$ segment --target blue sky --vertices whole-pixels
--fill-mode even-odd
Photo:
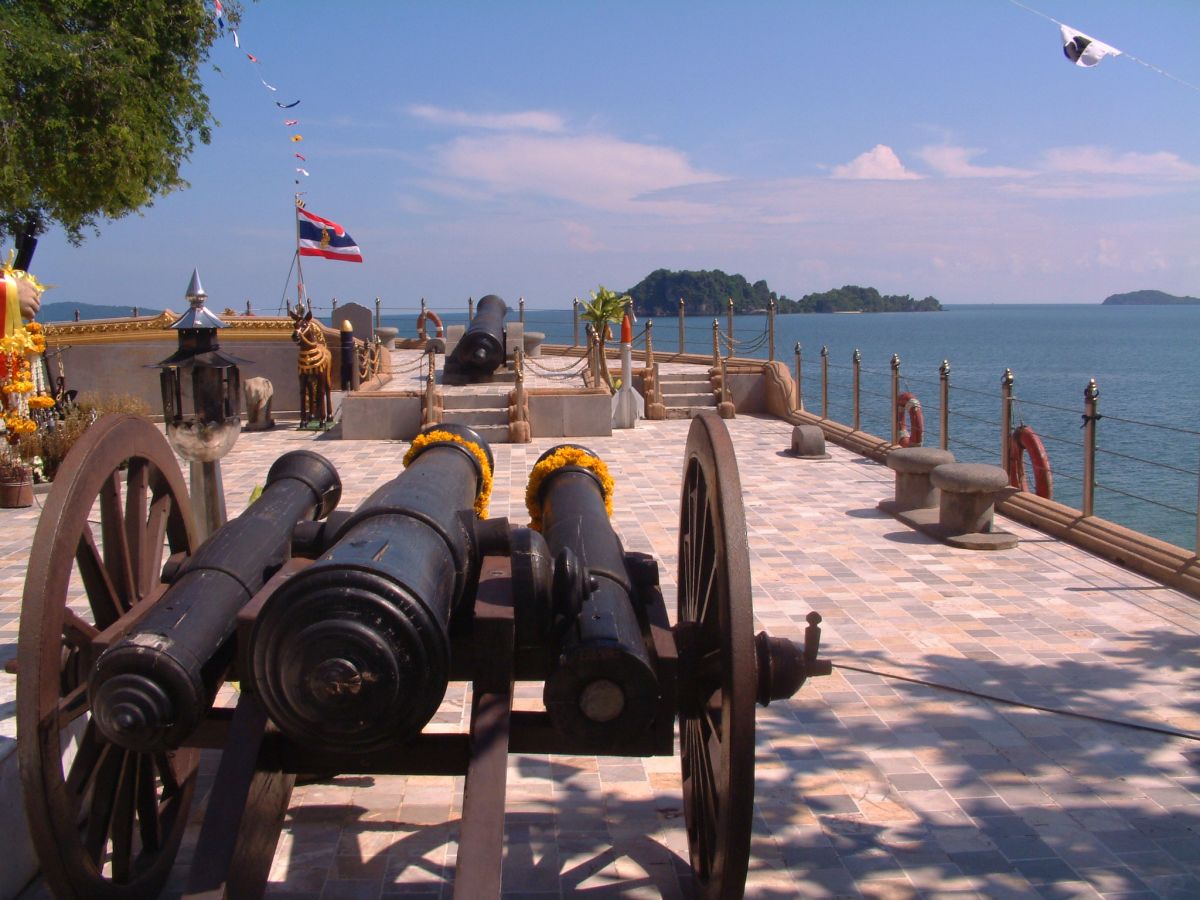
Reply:
[[[292,191],[305,190],[309,210],[344,224],[364,250],[364,265],[309,259],[304,274],[314,303],[382,298],[384,307],[458,309],[469,295],[524,296],[530,308],[564,308],[598,284],[627,289],[656,267],[736,271],[792,298],[852,282],[952,303],[1098,302],[1110,293],[1145,288],[1200,296],[1200,93],[1123,56],[1085,70],[1064,59],[1056,25],[1006,0],[766,2],[326,2],[265,0],[247,5],[237,50],[229,38],[214,48],[206,83],[220,127],[185,167],[190,186],[74,248],[53,231],[43,238],[33,270],[60,287],[46,299],[180,308],[192,267],[198,267],[213,306],[273,310],[280,304],[294,244]],[[1192,1],[1040,0],[1035,9],[1200,86],[1200,3]],[[275,100],[302,100],[292,111],[276,109]]]

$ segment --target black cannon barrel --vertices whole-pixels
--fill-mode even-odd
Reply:
[[[508,312],[508,308],[504,300],[497,295],[489,294],[480,299],[474,316],[452,354],[454,360],[465,369],[491,373],[505,362],[505,352],[504,319]]]
[[[478,434],[466,426],[436,425],[425,431],[447,432],[480,448],[487,457],[487,470],[465,444],[446,438],[423,446],[401,474],[377,490],[351,516],[327,552],[280,588],[260,610],[251,636],[254,684],[272,720],[291,738],[322,749],[345,752],[374,749],[401,742],[418,734],[440,705],[449,677],[449,618],[478,576],[480,560],[476,547],[473,507],[494,464],[489,447]]]
[[[644,731],[650,725],[658,708],[659,684],[647,652],[631,596],[632,592],[623,549],[606,513],[602,484],[596,474],[583,466],[567,465],[546,475],[538,490],[542,511],[542,533],[555,559],[555,611],[563,617],[556,664],[544,687],[544,703],[557,728],[571,734],[587,737]],[[560,449],[552,448],[542,459]]]
[[[262,495],[240,515],[216,531],[187,561],[161,599],[136,627],[99,656],[89,678],[89,696],[95,724],[115,744],[143,752],[177,747],[207,715],[230,657],[237,613],[291,555],[292,531],[300,520],[329,515],[341,497],[341,481],[332,464],[319,454],[299,449],[283,455],[271,466]]]

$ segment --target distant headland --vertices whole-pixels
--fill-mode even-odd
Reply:
[[[1200,298],[1187,296],[1177,296],[1155,290],[1142,290],[1131,292],[1111,295],[1102,301],[1102,305],[1195,305],[1200,304]]]
[[[752,284],[740,274],[729,275],[720,270],[678,271],[659,269],[625,292],[633,298],[637,314],[648,316],[678,316],[680,298],[684,300],[685,315],[716,315],[726,313],[730,297],[736,314],[765,313],[772,299],[779,313],[894,312],[942,311],[940,302],[931,296],[918,301],[908,295],[882,295],[874,288],[849,285],[821,293],[813,293],[794,300],[770,290],[764,279]]]

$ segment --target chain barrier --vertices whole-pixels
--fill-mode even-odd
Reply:
[[[769,338],[769,333],[764,331],[756,336],[745,340],[733,338],[726,334],[718,328],[718,335],[722,346],[729,348],[731,345],[740,347],[746,352],[752,352],[765,346]]]
[[[564,370],[547,367],[535,361],[526,354],[524,360],[524,365],[536,372],[547,377],[570,378],[581,374],[587,366],[588,362],[586,357],[581,358],[579,362],[572,368]]]

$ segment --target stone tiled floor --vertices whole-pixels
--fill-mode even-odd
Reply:
[[[810,608],[825,615],[823,654],[835,661],[834,675],[807,683],[795,699],[758,711],[755,817],[748,897],[837,896],[1200,897],[1200,709],[1196,669],[1200,632],[1197,602],[1015,523],[1001,522],[1023,540],[1012,552],[974,553],[934,543],[874,509],[891,491],[890,471],[832,446],[830,461],[803,462],[788,456],[790,425],[745,415],[729,422],[739,459],[752,557],[756,627],[799,640]],[[514,755],[509,760],[505,889],[510,896],[690,896],[678,760]],[[272,867],[269,895],[295,897],[450,896],[463,779],[354,776],[297,788]],[[609,465],[617,482],[615,524],[628,549],[653,553],[661,562],[664,594],[673,606],[679,479],[687,422],[667,421],[587,442]],[[242,437],[223,467],[230,513],[238,512],[277,454],[304,445],[329,456],[346,481],[343,505],[350,508],[397,471],[406,443],[347,442],[281,429]],[[0,658],[13,655],[23,570],[37,509],[0,512]],[[497,446],[492,514],[524,523],[523,493],[530,466],[551,440]],[[460,728],[467,694],[453,688],[434,728]],[[194,834],[187,839],[172,885],[184,878]],[[536,704],[539,690],[523,686],[519,703]]]

